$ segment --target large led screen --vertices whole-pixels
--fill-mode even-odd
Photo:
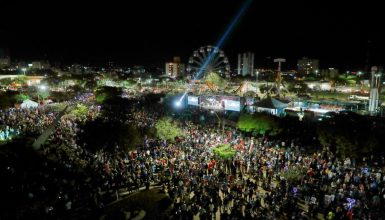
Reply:
[[[225,108],[224,103],[221,96],[201,96],[201,104],[200,102],[201,107],[207,109],[220,110],[224,110]]]
[[[236,96],[218,96],[212,95],[214,96],[201,96],[200,105],[203,108],[207,109],[220,110],[239,111],[240,111],[241,108],[240,103],[240,98]]]
[[[223,96],[224,103],[225,109],[225,110],[234,111],[240,111],[241,109],[240,101],[240,97],[234,96]]]
[[[188,96],[188,105],[199,106],[199,97],[197,96]]]

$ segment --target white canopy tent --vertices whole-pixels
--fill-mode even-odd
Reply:
[[[39,104],[38,103],[28,99],[26,101],[25,99],[21,105],[21,108],[34,108],[38,107]]]

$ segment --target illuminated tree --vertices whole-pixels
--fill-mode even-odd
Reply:
[[[26,100],[31,98],[28,96],[28,95],[20,93],[19,95],[18,93],[15,97],[16,101],[20,103],[21,102],[25,101]]]
[[[228,83],[227,80],[226,80],[217,74],[217,73],[212,72],[208,74],[205,79],[206,84],[211,88],[209,89],[218,90],[224,90],[227,86]]]
[[[282,175],[286,181],[287,179],[287,181],[292,184],[296,184],[299,183],[300,179],[306,175],[306,170],[302,168],[297,168],[295,169],[291,169],[285,170],[282,174]]]
[[[27,83],[27,77],[25,76],[19,76],[21,77],[16,77],[13,81],[13,83],[15,83],[23,85]]]
[[[50,95],[49,91],[38,91],[37,93],[38,99],[44,100],[48,98]]]
[[[183,131],[175,121],[174,121],[169,117],[164,117],[160,119],[159,119],[155,126],[156,130],[156,133],[157,137],[163,140],[167,140],[172,142],[174,141],[176,137],[180,137],[184,136],[184,132]]]
[[[27,78],[24,76],[19,76],[21,77],[12,78],[14,79],[9,78],[1,79],[0,81],[0,85],[6,86],[10,86],[12,84],[16,84],[25,85],[27,82]]]
[[[240,130],[247,132],[251,132],[255,134],[259,134],[262,135],[268,134],[273,136],[278,134],[281,130],[281,129],[278,122],[276,118],[272,116],[264,114],[257,114],[253,115],[247,114],[242,114],[239,119],[237,124],[237,128]]]
[[[69,115],[73,116],[80,119],[84,119],[86,116],[88,112],[88,107],[86,105],[82,104],[78,104],[70,110]]]
[[[225,159],[234,157],[236,153],[236,150],[232,149],[231,148],[229,144],[223,144],[225,145],[220,145],[214,148],[213,147],[213,152],[217,155],[222,159]]]

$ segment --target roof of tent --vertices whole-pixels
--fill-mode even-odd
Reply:
[[[34,108],[38,107],[38,103],[28,99],[26,101],[25,99],[21,105],[21,108]]]
[[[267,108],[274,109],[285,108],[289,105],[288,104],[274,98],[269,97],[261,100],[255,104],[256,107]]]

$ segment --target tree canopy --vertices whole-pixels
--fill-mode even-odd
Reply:
[[[29,99],[31,98],[27,95],[22,93],[18,94],[15,96],[16,101],[20,103],[28,99]]]
[[[210,88],[210,89],[217,90],[224,90],[226,87],[228,83],[227,80],[226,80],[216,73],[212,72],[208,74],[205,79],[206,84],[208,84]]]
[[[232,149],[230,146],[230,144],[225,144],[221,145],[216,146],[218,147],[213,148],[213,152],[217,155],[222,159],[226,159],[234,157],[236,153],[236,150]]]
[[[380,142],[382,142],[384,133],[382,129],[376,129],[376,124],[363,116],[357,115],[341,115],[341,114],[330,120],[319,124],[317,128],[318,139],[321,145],[328,148],[333,152],[334,152],[341,158],[349,157],[358,158],[358,155],[368,155],[369,153],[374,154],[381,151],[381,146]]]
[[[114,87],[110,87],[106,86],[101,88],[96,92],[95,99],[97,103],[102,104],[106,102],[116,98],[120,95],[121,95],[121,89]]]
[[[89,122],[82,126],[83,131],[80,135],[81,138],[78,139],[84,143],[88,149],[94,152],[98,150],[103,149],[107,151],[113,152],[116,147],[122,148],[126,150],[130,150],[135,149],[142,144],[143,139],[141,135],[136,126],[132,124],[128,124],[120,123],[116,121],[105,121],[99,117],[96,121]]]
[[[166,140],[173,142],[174,141],[176,137],[180,137],[184,136],[184,133],[177,123],[178,122],[173,121],[173,119],[169,117],[164,117],[160,119],[159,119],[155,126],[156,128],[156,133],[157,137],[161,139]]]
[[[78,104],[72,108],[69,113],[69,115],[70,115],[77,118],[82,119],[83,119],[87,116],[88,110],[89,110],[87,106],[83,104]]]
[[[263,135],[268,134],[273,136],[277,134],[281,131],[278,121],[274,116],[263,114],[253,114],[255,115],[247,114],[242,114],[239,119],[237,124],[237,128],[240,130],[247,132],[251,132],[255,134],[258,134]]]

